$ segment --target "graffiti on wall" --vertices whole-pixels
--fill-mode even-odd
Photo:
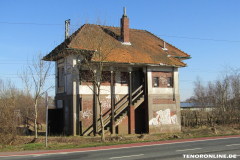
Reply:
[[[81,119],[89,119],[89,117],[93,115],[93,111],[88,108],[86,109],[88,110],[80,112],[80,115]]]
[[[107,109],[111,108],[111,95],[109,95],[104,98],[106,99],[101,100],[102,108],[103,111]],[[115,95],[115,98],[118,102],[120,99],[119,95]]]
[[[106,109],[110,109],[111,107],[111,95],[109,95],[105,97],[106,98],[101,101],[102,106],[102,110],[105,111]],[[80,115],[81,119],[89,119],[89,117],[93,115],[93,110],[91,110],[88,108],[85,110],[80,112]],[[120,98],[119,95],[116,95],[115,97],[118,102]]]
[[[177,124],[177,116],[175,112],[171,112],[170,109],[165,109],[167,110],[162,111],[164,110],[160,110],[156,112],[155,117],[156,118],[152,118],[149,122],[149,125],[157,125],[172,124]]]
[[[103,99],[105,100],[101,100],[102,107],[102,111],[106,111],[104,110],[111,108],[111,99]]]

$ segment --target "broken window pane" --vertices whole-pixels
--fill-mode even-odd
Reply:
[[[154,77],[154,87],[158,87],[159,85],[158,77]]]
[[[168,82],[167,86],[172,86],[171,83],[171,77],[168,77]]]

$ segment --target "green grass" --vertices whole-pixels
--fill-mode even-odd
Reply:
[[[165,135],[165,137],[158,140],[144,140],[140,139],[136,140],[114,141],[106,142],[84,142],[77,144],[78,143],[72,144],[74,143],[68,144],[64,144],[55,142],[53,143],[49,143],[47,148],[46,146],[45,148],[45,143],[32,143],[19,145],[13,146],[15,145],[0,145],[0,152],[15,151],[20,151],[43,150],[51,150],[66,149],[85,148],[89,147],[108,146],[124,144],[138,143],[147,142],[152,142],[170,140],[176,140],[176,138],[170,138],[169,136],[173,134],[164,134],[158,133],[160,134],[155,134],[153,135],[161,136]],[[181,137],[177,139],[199,138],[204,137],[227,136],[228,135],[239,135],[236,133],[229,134],[215,135],[203,135],[188,137],[184,137],[184,134],[182,133],[175,133]],[[83,138],[81,137],[74,137],[77,138]],[[71,137],[65,137],[68,138],[73,138]]]
[[[30,144],[25,144],[23,147],[24,150],[39,150],[45,147],[45,144],[43,143],[28,143]]]

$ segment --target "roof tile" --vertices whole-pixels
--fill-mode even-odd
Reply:
[[[129,31],[129,36],[131,45],[124,45],[119,41],[120,37],[120,27],[98,26],[100,25],[85,24],[74,33],[70,37],[57,47],[51,52],[42,59],[47,60],[51,60],[50,57],[54,56],[53,61],[64,56],[63,52],[67,48],[77,49],[84,50],[94,50],[101,51],[101,54],[106,57],[103,61],[106,62],[131,63],[154,64],[158,64],[162,63],[166,65],[186,66],[186,64],[173,56],[175,56],[187,58],[191,56],[189,55],[170,44],[166,42],[166,47],[168,50],[166,51],[162,49],[163,47],[164,40],[147,31],[143,30],[131,29]],[[96,57],[92,56],[92,61],[97,61]],[[167,56],[170,54],[172,56]]]

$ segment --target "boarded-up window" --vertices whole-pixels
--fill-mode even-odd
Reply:
[[[84,70],[85,71],[81,71],[81,75],[80,78],[83,85],[92,85],[94,81],[94,79],[92,79],[92,73],[90,71]],[[107,86],[111,84],[111,72],[109,71],[102,71],[102,74],[100,75],[101,79],[100,77],[101,81],[101,85],[105,85]],[[115,75],[113,78],[113,83],[115,83]]]
[[[121,72],[121,85],[123,86],[127,86],[129,81],[129,73],[127,72]]]
[[[105,85],[107,85],[105,86],[111,85],[111,72],[109,71],[103,71],[102,74],[102,83],[100,84]],[[113,82],[115,85],[115,75],[113,71]]]
[[[60,68],[58,68],[58,87],[64,87],[65,80],[64,75],[64,68],[62,67]]]

